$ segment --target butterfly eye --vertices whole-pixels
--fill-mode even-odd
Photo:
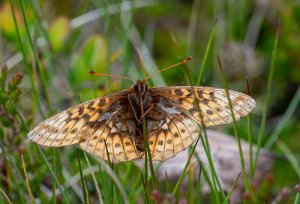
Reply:
[[[131,90],[134,92],[137,92],[138,90],[137,83],[136,83],[132,86]]]

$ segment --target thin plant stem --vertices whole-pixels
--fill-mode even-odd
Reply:
[[[105,203],[103,201],[101,192],[97,183],[96,177],[94,171],[92,171],[91,164],[85,152],[84,151],[84,156],[89,168],[90,168],[92,177],[94,184],[94,185],[96,189],[97,194],[99,201],[100,204],[101,204]]]
[[[204,55],[202,63],[200,68],[200,72],[199,72],[197,80],[195,85],[198,86],[201,84],[201,81],[204,73],[205,67],[208,57],[211,47],[214,37],[215,33],[215,28],[217,23],[217,19],[216,18],[215,23],[212,28],[212,30],[210,34],[209,39]]]
[[[146,142],[144,144],[145,151],[146,149],[145,154],[144,168],[145,182],[144,180],[145,186],[146,188],[144,189],[147,189],[148,183],[148,154]],[[144,135],[144,139],[145,141],[147,140],[147,136]]]
[[[112,161],[111,163],[109,152],[107,146],[106,140],[104,140],[105,147],[107,156],[107,160],[109,164],[109,167],[110,165],[112,172],[114,169],[114,167]],[[111,180],[110,191],[110,195],[111,193],[110,197],[111,201],[109,202],[113,203],[114,202],[114,198],[113,194],[114,184],[113,180]]]
[[[20,5],[21,9],[22,16],[24,21],[26,32],[29,42],[31,49],[34,55],[35,60],[38,71],[41,77],[42,87],[43,85],[44,92],[46,99],[47,104],[49,109],[50,115],[53,111],[52,110],[51,102],[50,104],[50,98],[48,92],[48,88],[46,84],[46,79],[43,71],[41,65],[38,55],[37,50],[33,42],[33,40],[30,34],[29,26],[28,23],[27,18],[25,12],[24,0],[19,0]]]
[[[7,203],[12,204],[12,203],[7,195],[4,190],[0,187],[0,191],[3,196],[4,199]]]
[[[19,183],[15,182],[17,181],[15,178],[16,175],[13,173],[13,169],[12,166],[14,166],[14,168],[20,176],[20,178],[22,182],[25,186],[27,185],[23,178],[24,177],[20,174],[19,170],[16,165],[10,158],[1,142],[0,143],[0,149],[4,158],[6,162],[7,168],[6,167],[7,173],[7,177],[9,178],[11,177],[15,186],[17,193],[21,200],[20,201],[21,203],[25,203],[25,201],[23,197],[21,192]],[[11,189],[13,185],[12,184],[10,180],[8,183],[8,188]]]
[[[26,71],[29,77],[33,93],[35,103],[36,103],[40,113],[44,119],[44,114],[40,101],[40,100],[36,86],[33,76],[33,72],[32,68],[30,68],[31,66],[27,60],[26,55],[26,54],[21,38],[18,25],[16,18],[15,10],[14,5],[14,0],[10,0],[11,11],[12,13],[14,24],[16,31],[18,42],[19,45],[22,53]]]
[[[216,203],[220,203],[218,194],[216,190],[217,190],[217,188],[213,186],[210,176],[209,177],[208,173],[203,165],[202,164],[202,169],[203,175],[208,185],[211,190],[211,194],[212,194],[211,198],[214,200],[215,200]],[[200,159],[198,154],[195,154],[196,160],[197,158],[198,163],[202,163],[202,161]],[[203,145],[203,140],[202,143]],[[212,179],[214,179],[213,177]]]
[[[41,32],[44,36],[44,38],[47,42],[48,43],[50,52],[52,51],[52,47],[49,35],[47,31],[42,24],[43,21],[38,11],[38,8],[36,8],[35,4],[36,3],[32,1],[34,0],[30,0],[31,6],[32,9],[36,19],[37,19],[37,23],[39,27],[42,32]]]
[[[214,166],[211,156],[211,154],[208,141],[207,136],[206,128],[204,124],[205,124],[203,120],[203,117],[201,108],[200,103],[197,97],[195,97],[196,101],[195,103],[199,113],[200,113],[201,124],[203,124],[200,128],[201,132],[201,141],[207,157],[211,171],[211,173],[213,180],[214,188],[212,189],[214,193],[217,203],[220,203],[219,196],[217,193],[217,185],[218,187],[224,202],[228,202],[227,201],[225,194],[222,189],[222,187],[216,172]],[[195,95],[195,90],[193,94]]]
[[[222,189],[222,187],[216,172],[214,166],[211,156],[211,154],[209,144],[208,142],[206,130],[205,126],[203,126],[203,133],[201,137],[201,141],[206,155],[208,160],[209,166],[211,171],[212,179],[212,184],[214,185],[211,185],[214,195],[215,198],[217,203],[220,203],[219,196],[217,193],[218,189],[219,189],[224,200],[225,202],[226,198],[226,197]]]
[[[300,101],[300,86],[298,86],[296,93],[293,98],[284,114],[282,118],[269,138],[267,142],[264,147],[267,149],[270,149],[279,137],[280,134],[284,127],[286,127],[288,122],[289,122],[294,113],[298,106]]]
[[[26,170],[25,162],[24,161],[23,154],[21,154],[22,166],[24,171],[25,181],[26,179],[26,184],[30,200],[30,202],[34,204],[35,202],[35,200],[34,200],[30,186],[29,180],[28,177]]]
[[[52,177],[52,203],[55,204],[56,202],[56,183],[54,177]],[[54,174],[56,174],[56,159],[55,150],[56,149],[52,148],[52,166]]]
[[[165,180],[166,190],[169,194],[170,190],[170,185],[168,175],[166,170],[165,172]]]
[[[147,187],[145,182],[145,178],[144,180],[143,176],[141,172],[140,175],[142,183],[143,186],[146,199],[145,198],[147,204],[148,202],[149,204],[149,197]]]
[[[272,54],[271,64],[268,79],[267,84],[267,88],[266,95],[264,103],[263,112],[258,136],[257,149],[254,161],[254,169],[256,168],[257,162],[262,144],[262,140],[264,135],[266,123],[267,116],[269,104],[270,95],[271,91],[272,81],[274,73],[275,65],[275,61],[276,57],[277,49],[279,34],[279,26],[278,28],[275,37]]]
[[[234,114],[233,109],[232,103],[230,98],[229,93],[227,82],[225,78],[225,76],[220,60],[219,56],[218,58],[219,66],[222,79],[224,88],[225,88],[226,95],[228,102],[228,103],[230,110],[231,115],[233,122],[233,127],[235,136],[237,141],[239,154],[240,155],[240,159],[242,171],[243,181],[244,179],[244,184],[246,192],[250,192],[250,189],[248,184],[247,175],[245,167],[244,157],[239,134],[238,135],[238,131],[236,119]]]
[[[79,151],[80,150],[76,149],[77,159],[79,168],[80,176],[82,184],[83,191],[82,191],[84,198],[84,200],[85,204],[89,203],[88,200],[88,193],[86,184],[84,180],[84,176],[82,172],[81,162],[80,161]]]
[[[250,174],[251,182],[254,177],[254,172],[253,155],[253,144],[252,137],[253,139],[252,124],[252,118],[250,113],[248,117],[247,118],[248,130],[248,134],[249,148],[249,152],[250,150],[249,155]]]
[[[277,139],[276,144],[284,154],[286,156],[290,163],[293,167],[296,173],[297,173],[298,179],[300,179],[300,167],[299,162],[297,158],[291,151],[281,140],[278,140]]]
[[[230,190],[229,189],[229,193],[227,195],[227,200],[229,200],[232,193],[236,186],[241,175],[241,172],[240,172],[234,182]]]
[[[111,166],[107,165],[107,163],[102,160],[96,158],[97,160],[108,174],[115,185],[118,189],[122,196],[123,200],[124,203],[126,204],[130,203],[128,202],[128,198],[126,194],[124,189],[123,189],[121,184],[119,180],[114,172],[111,168]]]
[[[200,136],[199,136],[196,141],[192,149],[187,161],[183,170],[178,181],[177,182],[173,190],[172,194],[175,196],[178,190],[180,185],[182,182],[184,178],[188,167],[190,163],[192,157],[194,153],[198,143]]]
[[[149,142],[147,138],[148,138],[147,131],[147,129],[145,117],[143,119],[143,132],[145,143],[146,151],[148,156],[148,160],[151,173],[151,176],[153,184],[154,189],[157,189],[157,184],[156,182],[154,169],[152,161],[152,156],[150,151]],[[145,179],[147,179],[146,177]]]
[[[23,127],[28,131],[29,131],[29,129],[24,119],[24,118],[17,108],[14,102],[10,96],[4,88],[2,87],[3,92],[5,93],[9,100],[9,101],[14,109]],[[38,150],[42,157],[45,163],[50,171],[51,175],[55,178],[56,183],[59,183],[57,178],[53,171],[53,170],[50,165],[45,155],[41,149],[38,145],[34,145],[38,148]],[[67,203],[70,203],[68,198],[65,193],[62,189],[60,185],[58,185],[58,187],[61,192]]]
[[[294,202],[294,204],[299,204],[300,200],[300,193],[298,192],[297,191],[296,196]]]
[[[194,193],[194,177],[195,163],[193,162],[189,165],[188,178],[189,182],[188,183],[188,188],[189,190],[188,201],[189,199],[188,203],[193,203],[195,195],[194,197],[194,195],[195,191]]]
[[[201,182],[202,168],[202,161],[199,162],[197,159],[199,165],[199,169],[198,174],[196,188],[196,199],[195,197],[196,203],[200,203],[201,186]]]

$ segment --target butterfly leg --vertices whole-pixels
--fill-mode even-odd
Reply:
[[[135,117],[136,121],[140,121],[139,120],[137,116],[137,114],[134,108],[129,94],[128,95],[128,100],[130,105]]]
[[[145,116],[154,106],[154,104],[151,104],[149,108],[147,109],[145,113],[144,112],[138,121],[138,124],[140,124],[142,120]]]

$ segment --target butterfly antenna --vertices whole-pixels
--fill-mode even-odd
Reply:
[[[111,78],[125,79],[130,80],[134,82],[135,81],[131,78],[127,76],[112,75],[110,74],[99,73],[94,71],[89,71],[89,74],[93,75],[102,76],[113,77]]]
[[[139,61],[139,65],[140,64],[142,69],[144,73],[144,74],[148,73],[147,69],[145,67],[144,59],[142,54],[140,50],[140,49],[137,48],[137,52]]]
[[[169,69],[179,65],[184,64],[191,60],[192,60],[192,56],[190,56],[184,60],[180,62],[165,68],[159,70],[155,72],[150,75],[147,75],[149,76],[144,79],[147,80],[151,77],[152,77],[157,74]]]

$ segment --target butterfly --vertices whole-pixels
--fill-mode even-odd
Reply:
[[[201,126],[209,127],[223,124],[227,124],[233,121],[233,119],[225,90],[217,88],[200,86],[178,86],[156,87],[151,88],[145,80],[137,80],[130,89],[94,99],[70,108],[59,113],[40,123],[29,132],[28,137],[31,140],[40,145],[50,147],[57,147],[74,145],[79,144],[80,148],[89,153],[99,156],[105,160],[109,160],[113,163],[126,162],[131,160],[145,157],[143,126],[143,120],[146,126],[146,134],[152,159],[163,161],[174,156],[188,147],[196,141],[199,136]],[[229,97],[231,101],[233,113],[236,120],[247,115],[256,105],[254,99],[247,95],[239,92],[229,90]]]

